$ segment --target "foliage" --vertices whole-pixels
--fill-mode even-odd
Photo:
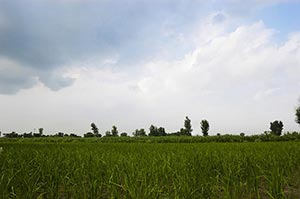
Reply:
[[[38,138],[26,139],[26,143],[20,142],[16,139],[0,139],[0,143],[2,148],[0,156],[0,198],[71,198],[75,199],[88,198],[186,198],[194,199],[203,198],[230,198],[234,199],[245,198],[300,198],[299,176],[300,172],[300,142],[272,143],[257,142],[249,143],[213,143],[193,144],[177,143],[161,144],[151,143],[97,143],[102,139],[97,138],[79,139],[83,142],[67,143],[47,143],[43,142],[33,143],[34,139],[48,141],[52,139],[42,137]],[[210,139],[214,136],[204,137],[200,136],[196,137],[178,136],[173,138],[181,140]],[[105,137],[104,139],[111,140],[130,139],[127,137]],[[171,139],[173,137],[152,137],[153,140]],[[135,137],[131,139],[149,140],[149,137]],[[53,140],[71,140],[68,138],[53,138]],[[269,136],[281,139],[281,137],[270,135]],[[224,135],[219,137],[229,137]]]
[[[84,134],[85,139],[86,138],[91,137],[95,137],[95,133],[90,132],[86,132],[88,133]]]
[[[296,114],[295,112],[296,120],[295,118],[296,124],[297,122],[300,126],[300,99],[299,101],[299,105],[296,109]]]
[[[112,126],[112,128],[111,132],[112,136],[118,136],[118,131],[116,126]]]
[[[94,135],[97,137],[99,136],[99,130],[95,123],[91,123],[91,129]]]
[[[177,133],[180,135],[191,136],[191,133],[193,129],[192,130],[191,120],[186,116],[185,120],[184,121],[184,128],[181,128],[179,132]]]
[[[200,123],[203,136],[208,136],[209,126],[209,122],[206,120],[202,120]]]
[[[157,128],[156,126],[152,125],[151,125],[149,129],[149,136],[166,136],[167,133],[166,133],[164,128],[162,127]]]
[[[38,130],[41,137],[43,135],[43,131],[44,129],[43,128],[39,128]]]
[[[271,134],[279,136],[281,135],[283,128],[284,125],[283,124],[281,121],[275,120],[275,121],[270,123],[270,126]]]
[[[146,133],[144,129],[136,129],[134,133],[133,131],[133,136],[137,137],[146,136]]]
[[[14,132],[9,133],[5,133],[4,136],[7,138],[14,138],[21,137],[19,134],[13,131]]]
[[[120,136],[125,137],[127,137],[128,136],[126,132],[122,132],[120,135]]]

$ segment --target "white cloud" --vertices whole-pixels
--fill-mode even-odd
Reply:
[[[135,71],[124,71],[99,67],[103,62],[89,62],[89,67],[77,65],[66,72],[64,76],[77,79],[73,85],[53,93],[41,84],[38,87],[18,93],[16,96],[2,96],[0,109],[7,113],[7,121],[19,121],[21,129],[28,129],[43,126],[48,132],[63,131],[68,132],[72,131],[81,133],[89,130],[89,122],[96,122],[103,133],[113,125],[117,125],[121,131],[126,131],[130,133],[136,128],[147,128],[152,124],[164,126],[170,131],[175,131],[182,127],[184,118],[187,114],[192,119],[195,132],[200,132],[199,121],[204,118],[210,120],[212,133],[238,133],[242,131],[248,133],[260,133],[268,129],[269,122],[275,118],[284,120],[286,130],[295,130],[296,126],[293,121],[293,108],[299,94],[299,79],[294,77],[300,72],[300,41],[298,33],[292,34],[286,42],[281,45],[276,44],[272,39],[275,30],[266,28],[263,22],[240,26],[230,33],[223,22],[208,25],[213,32],[212,37],[204,42],[203,38],[207,38],[209,32],[201,34],[197,30],[193,38],[187,38],[187,41],[193,41],[196,48],[181,59],[169,61],[162,58],[142,65]],[[120,63],[115,59],[108,59],[104,64],[113,65],[117,67]],[[7,130],[12,124],[8,122],[3,125]],[[10,112],[10,107],[16,102],[15,110]],[[28,116],[18,115],[20,112],[28,114]],[[21,100],[22,104],[17,104],[16,99]],[[198,41],[194,39],[198,36]]]

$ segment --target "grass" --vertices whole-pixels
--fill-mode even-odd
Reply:
[[[60,142],[54,143],[25,141],[27,142],[13,141],[7,142],[1,141],[0,145],[2,149],[0,156],[0,198],[98,198],[210,198],[300,198],[300,142],[294,142],[212,143],[119,143],[109,142],[105,143],[89,142]]]

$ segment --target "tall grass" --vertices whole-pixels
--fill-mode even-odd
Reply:
[[[51,143],[9,142],[0,144],[3,149],[0,155],[0,198],[116,198],[250,198],[300,198],[300,142],[271,143],[165,143]]]

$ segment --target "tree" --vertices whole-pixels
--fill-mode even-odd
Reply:
[[[95,124],[96,123],[91,123],[91,129],[94,135],[97,137],[99,136],[99,130]]]
[[[282,122],[280,121],[275,120],[275,121],[270,123],[270,126],[271,134],[279,136],[281,135],[283,129],[283,125],[284,126]]]
[[[206,120],[202,120],[200,123],[202,131],[203,136],[208,136],[209,126],[209,122]]]
[[[95,137],[95,134],[91,132],[88,132],[85,134],[84,135],[85,138],[90,137]]]
[[[186,116],[185,120],[184,121],[184,130],[182,131],[181,129],[181,134],[189,136],[191,136],[191,133],[193,129],[192,130],[191,120]]]
[[[110,137],[108,136],[112,136],[111,131],[106,131],[105,134],[105,136]]]
[[[146,133],[144,129],[136,129],[134,133],[133,131],[133,135],[136,137],[146,136]]]
[[[295,112],[296,120],[295,118],[296,124],[297,122],[300,126],[300,98],[299,100],[299,104],[297,108],[296,109],[296,114]]]
[[[116,126],[112,126],[112,128],[111,132],[112,136],[118,136],[118,131]]]
[[[44,129],[43,128],[39,128],[38,130],[41,137],[43,135],[43,131]]]
[[[122,137],[126,137],[127,135],[127,133],[125,132],[123,132],[119,135]]]
[[[158,136],[165,136],[168,134],[165,132],[165,128],[161,127],[159,127],[157,131],[158,132]]]
[[[158,136],[158,130],[156,126],[152,125],[151,125],[149,129],[150,133],[149,131],[149,136]]]
[[[56,136],[60,137],[64,137],[65,134],[62,132],[58,132]]]

